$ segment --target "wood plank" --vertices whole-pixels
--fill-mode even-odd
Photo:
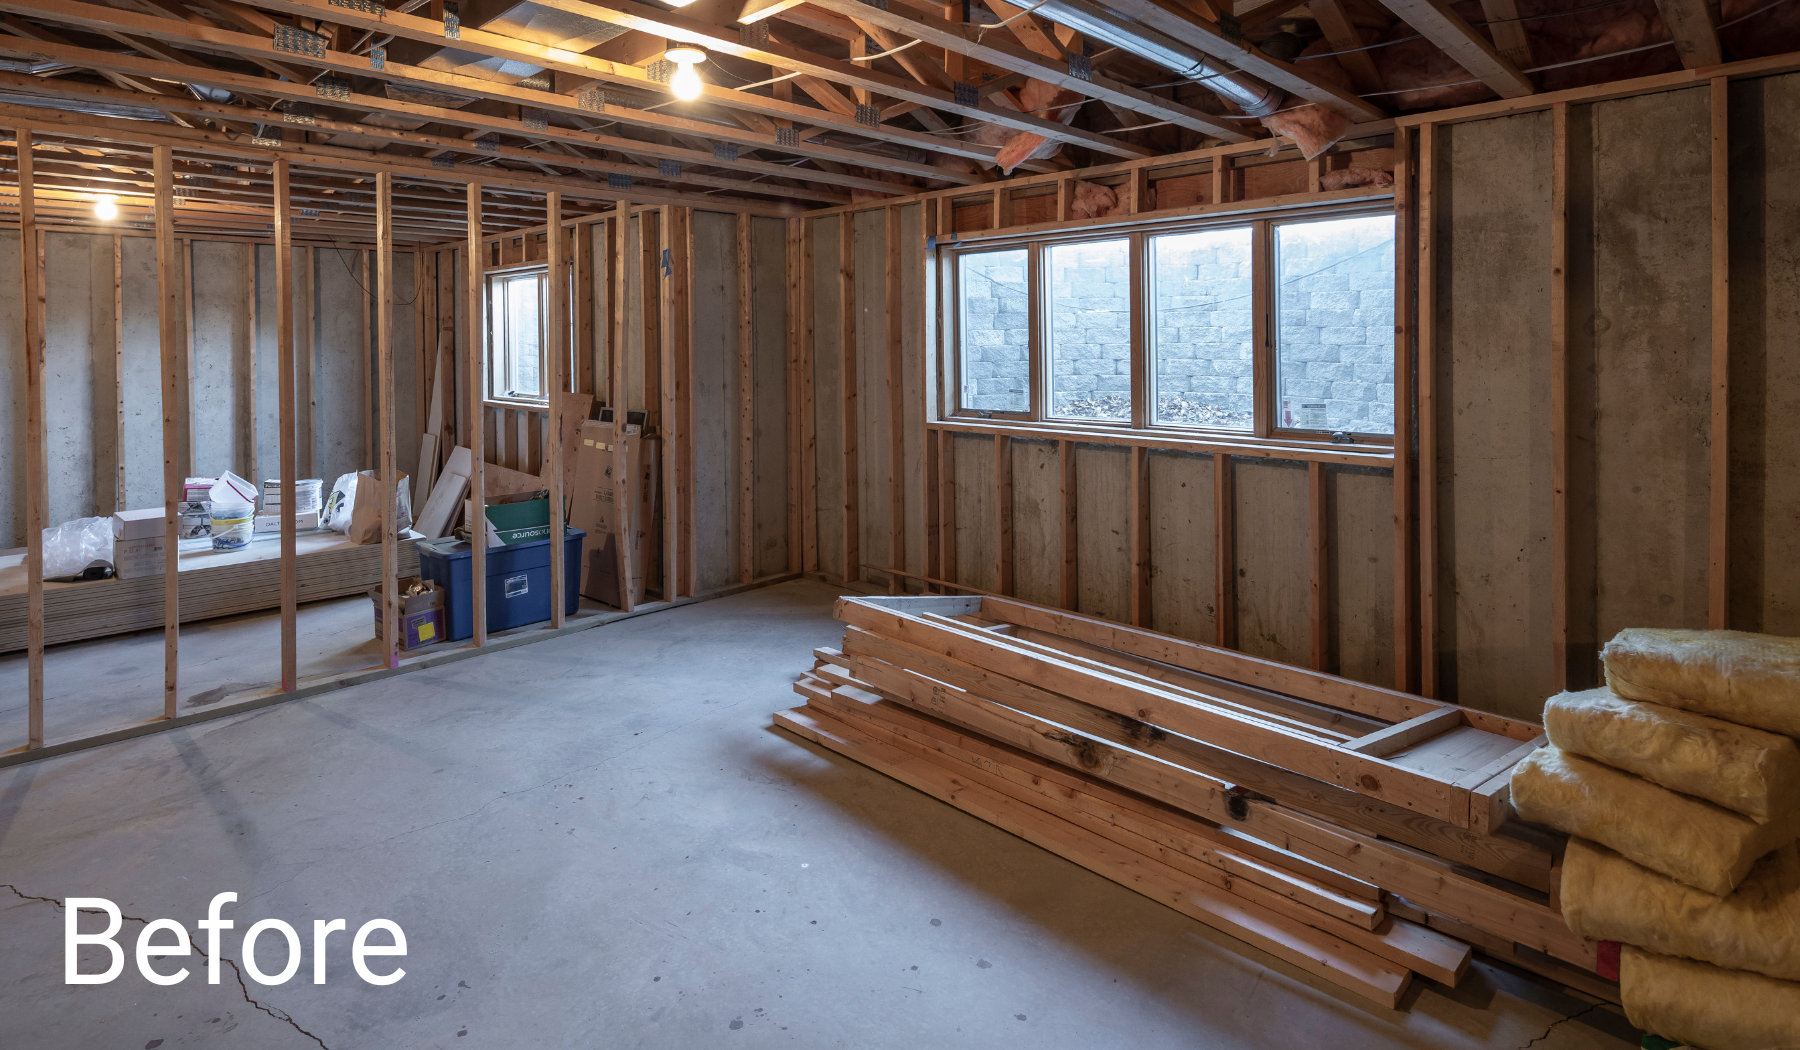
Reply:
[[[1392,1008],[1410,981],[1410,973],[1375,956],[1204,885],[1196,885],[1150,859],[1064,822],[1060,828],[1032,808],[974,784],[958,783],[935,766],[888,747],[840,722],[828,725],[826,719],[781,712],[776,724],[878,768],[899,780],[969,811],[984,819],[1124,885],[1170,905],[1182,913],[1239,938],[1295,966]]]
[[[857,400],[858,380],[856,342],[857,305],[855,290],[855,237],[853,220],[847,212],[839,221],[840,385],[841,406],[840,417],[843,464],[842,477],[844,507],[843,524],[844,574],[846,584],[861,580],[860,524],[859,507],[860,479],[858,445],[859,422]]]
[[[385,666],[392,670],[399,667],[398,561],[393,516],[398,483],[398,468],[395,445],[395,423],[396,399],[392,336],[394,296],[393,279],[392,174],[386,171],[377,173],[375,193],[377,209],[377,339],[380,422],[380,466],[382,573],[381,587],[383,608]]]
[[[1416,205],[1418,237],[1417,250],[1417,333],[1416,356],[1418,459],[1418,489],[1417,493],[1420,639],[1419,648],[1419,693],[1426,697],[1435,697],[1438,691],[1437,526],[1437,469],[1435,383],[1436,353],[1436,239],[1434,191],[1437,162],[1437,126],[1427,123],[1418,129],[1419,159]]]
[[[695,422],[695,342],[693,330],[695,277],[693,219],[693,208],[669,208],[662,218],[673,227],[671,241],[675,248],[666,277],[675,287],[675,306],[669,335],[673,342],[675,361],[675,406],[679,419],[681,469],[679,483],[679,537],[682,554],[680,562],[681,577],[680,596],[693,596],[698,585],[699,544],[697,539],[696,486],[697,429]]]
[[[483,193],[481,183],[472,181],[465,188],[466,237],[461,256],[464,267],[466,317],[465,391],[468,416],[472,430],[469,439],[471,462],[468,523],[472,536],[485,534],[486,439],[487,414],[484,408],[486,336],[474,319],[484,315],[486,254],[483,239]],[[487,644],[486,542],[471,542],[471,581],[472,637],[469,645],[479,648]]]
[[[1712,252],[1709,471],[1709,516],[1708,627],[1717,631],[1730,627],[1730,501],[1731,497],[1730,422],[1730,169],[1728,141],[1729,82],[1721,76],[1710,81],[1711,212],[1711,248]],[[1707,5],[1691,0],[1666,0],[1661,6],[1667,19],[1670,6],[1689,12],[1691,19],[1709,20]],[[1671,22],[1679,47],[1683,41],[1681,29]],[[1716,36],[1712,36],[1713,63],[1718,62]],[[1710,35],[1711,21],[1703,22]]]
[[[1455,13],[1444,0],[1380,0],[1381,4],[1441,49],[1471,74],[1486,84],[1503,98],[1515,98],[1535,93],[1537,88],[1513,63],[1499,53],[1488,39]]]
[[[36,193],[32,128],[15,128],[16,158],[20,201],[21,339],[24,355],[26,415],[26,542],[28,663],[27,716],[28,749],[44,747],[45,651],[44,545],[43,534],[48,515],[47,401],[45,389],[45,294],[40,263],[40,236],[36,221]],[[167,152],[157,152],[159,200],[168,180]],[[161,264],[163,225],[171,223],[158,208],[159,281],[165,280]],[[170,558],[175,550],[172,502],[166,536]],[[168,371],[168,347],[164,345],[164,371]],[[168,438],[165,434],[165,460],[168,455]],[[165,483],[170,472],[165,461]]]
[[[1328,523],[1328,505],[1324,464],[1314,461],[1308,464],[1309,486],[1310,606],[1309,611],[1310,633],[1310,666],[1316,670],[1326,670],[1329,637],[1328,554],[1329,546]]]
[[[907,567],[906,419],[905,364],[903,345],[903,324],[906,314],[902,301],[902,283],[901,214],[898,206],[888,206],[884,212],[884,293],[887,414],[889,435],[888,462],[888,565],[904,571]],[[889,574],[890,593],[902,591],[901,578]]]
[[[787,320],[785,384],[784,391],[787,519],[786,534],[788,571],[793,574],[805,571],[805,508],[807,462],[812,456],[803,426],[804,414],[809,415],[812,408],[802,390],[806,369],[802,334],[802,314],[810,312],[810,306],[800,293],[802,218],[784,219],[783,283],[785,292],[784,307]]]
[[[738,213],[735,226],[735,267],[738,307],[738,352],[737,356],[738,416],[737,470],[738,482],[736,496],[739,572],[739,583],[749,584],[755,576],[755,509],[754,486],[755,473],[754,356],[750,226],[748,213]]]
[[[1397,227],[1395,294],[1395,435],[1393,473],[1394,598],[1393,615],[1395,675],[1394,688],[1404,693],[1415,688],[1417,631],[1414,617],[1417,567],[1414,540],[1414,494],[1416,490],[1414,429],[1416,417],[1414,398],[1413,343],[1416,332],[1416,316],[1413,295],[1417,257],[1417,218],[1411,177],[1416,166],[1411,155],[1414,137],[1412,128],[1398,128],[1393,147]]]
[[[195,475],[199,475],[197,406],[193,388],[196,380],[193,275],[193,251],[191,238],[178,238],[177,245],[181,260],[182,276],[181,292],[183,315],[182,337],[184,344],[184,376],[181,385],[185,422],[185,438],[187,470]]]
[[[961,580],[958,574],[956,532],[957,523],[955,434],[948,431],[938,431],[936,436],[939,448],[939,494],[940,556],[943,579],[954,582]]]
[[[1384,757],[1446,732],[1464,724],[1462,711],[1452,708],[1436,710],[1355,739],[1343,745],[1344,749],[1376,757]]]
[[[178,288],[174,279],[175,253],[172,149],[163,144],[154,148],[156,197],[155,216],[159,334],[163,375],[162,408],[163,479],[165,512],[165,564],[172,568],[179,551],[177,504],[183,496],[184,477],[180,439],[182,393],[179,364]],[[179,572],[166,569],[164,603],[164,719],[177,717],[179,666]],[[20,143],[28,142],[22,129]]]
[[[547,393],[546,416],[548,437],[544,442],[544,472],[548,474],[550,555],[550,629],[559,630],[565,625],[567,595],[565,533],[565,491],[563,417],[570,367],[569,290],[566,267],[561,192],[553,190],[545,195],[545,230],[549,310],[544,389]]]
[[[1497,52],[1515,66],[1523,69],[1533,65],[1534,61],[1524,22],[1520,17],[1516,0],[1480,0],[1485,22],[1485,28],[1491,36]]]
[[[1013,460],[1010,436],[998,435],[994,439],[994,478],[996,589],[1001,594],[1012,595],[1014,587],[1013,491]]]
[[[113,258],[113,308],[115,463],[115,511],[128,509],[126,462],[123,276],[123,248],[121,235],[115,233],[112,238]],[[248,374],[251,384],[250,397],[254,408],[257,373],[255,367],[255,245],[250,243],[247,247],[250,261],[249,298],[251,317],[249,332],[251,360]],[[253,463],[256,451],[255,414],[252,410],[250,421],[250,446]]]
[[[1076,609],[1079,599],[1079,544],[1076,459],[1074,441],[1064,439],[1058,442],[1059,466],[1060,534],[1062,560],[1059,584],[1060,592],[1059,606],[1071,610]]]
[[[839,600],[836,615],[841,620],[906,646],[978,669],[982,689],[1005,691],[1020,683],[1063,695],[1080,696],[1085,703],[1244,754],[1253,754],[1289,770],[1459,826],[1467,823],[1467,792],[1431,777],[1333,746],[1315,736],[1215,706],[1199,705],[1168,690],[1025,650],[987,632],[960,633],[944,626],[850,599]],[[850,638],[863,639],[854,631],[846,639],[846,652],[852,651]]]
[[[799,389],[801,477],[803,487],[801,508],[803,553],[801,571],[811,573],[820,571],[818,505],[818,461],[815,374],[815,298],[814,221],[803,218],[795,220],[799,231],[798,282],[796,308],[792,324],[799,337],[800,366]]]
[[[1132,572],[1130,591],[1131,622],[1136,626],[1147,628],[1151,625],[1151,588],[1152,572],[1150,548],[1150,506],[1149,449],[1134,446],[1131,450],[1130,515],[1130,541]]]
[[[374,413],[373,369],[373,297],[369,290],[372,262],[370,249],[358,251],[361,316],[361,370],[363,469],[374,469],[378,442],[374,439],[373,428],[377,425]]]
[[[1235,544],[1233,479],[1231,456],[1216,452],[1213,456],[1215,530],[1215,605],[1216,643],[1221,648],[1236,648],[1235,584]]]
[[[282,692],[292,692],[298,685],[297,622],[298,590],[297,565],[297,523],[290,509],[298,506],[296,494],[296,443],[297,439],[295,355],[293,324],[292,222],[289,162],[284,157],[273,164],[275,237],[274,252],[276,299],[278,472],[282,517],[280,532],[281,558],[281,617],[280,635]],[[367,378],[365,373],[364,392],[366,405]]]
[[[1569,339],[1572,328],[1570,312],[1569,169],[1568,105],[1560,102],[1552,107],[1552,143],[1550,301],[1551,374],[1550,407],[1552,482],[1551,646],[1553,683],[1558,690],[1568,690],[1570,683],[1569,645],[1571,592],[1570,557],[1571,527],[1569,491],[1570,465],[1570,392]]]
[[[1721,46],[1714,23],[1711,5],[1702,0],[1656,0],[1656,5],[1668,30],[1684,68],[1697,69],[1719,65],[1724,61]]]

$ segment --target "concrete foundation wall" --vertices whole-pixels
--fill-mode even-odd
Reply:
[[[145,236],[44,231],[45,334],[49,523],[159,505],[163,498],[162,375],[154,240]],[[215,476],[228,469],[254,480],[275,476],[279,465],[273,247],[258,245],[253,278],[247,243],[183,239],[170,276],[178,285],[179,369],[189,395],[177,410],[179,456],[189,474]],[[360,252],[296,248],[294,254],[299,476],[325,479],[362,467],[370,435],[362,422],[364,346]],[[24,546],[26,430],[19,281],[0,281],[0,431],[10,439],[0,462],[0,548]],[[412,474],[418,459],[417,365],[411,252],[395,255],[394,345],[397,451],[400,469]],[[0,230],[0,268],[18,273],[18,232]]]

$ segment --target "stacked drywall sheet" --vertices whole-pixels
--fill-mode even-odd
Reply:
[[[1655,1034],[1715,1050],[1800,1047],[1800,770],[1800,641],[1734,632],[1628,629],[1603,649],[1608,687],[1552,697],[1545,707],[1550,745],[1518,765],[1511,791],[1520,816],[1571,834],[1560,885],[1563,912],[1571,932],[1617,946],[1622,1000],[1631,1022]]]
[[[179,553],[180,620],[188,622],[279,607],[280,593],[280,544],[262,541],[234,551],[194,550]],[[73,583],[47,582],[44,586],[46,643],[55,644],[158,627],[163,623],[164,575]],[[302,532],[296,536],[298,599],[301,603],[363,592],[380,577],[381,544],[355,544],[341,533]],[[22,551],[0,555],[0,653],[26,647],[26,583]],[[398,543],[400,576],[417,574],[416,533],[408,532]]]
[[[1543,742],[1538,727],[1075,614],[1004,598],[927,597],[843,598],[836,614],[849,625],[841,649],[815,649],[815,665],[795,686],[807,705],[776,716],[777,724],[901,780],[1335,984],[1392,1007],[1416,973],[1454,985],[1476,944],[1515,960],[1515,949],[1529,950],[1541,967],[1596,985],[1594,944],[1570,932],[1550,900],[1553,839],[1494,833],[1490,784]]]

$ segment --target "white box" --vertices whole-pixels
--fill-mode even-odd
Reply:
[[[253,535],[280,534],[282,517],[278,514],[258,514],[253,521]],[[294,514],[294,518],[296,531],[316,530],[318,526],[319,512],[314,510],[307,512]]]
[[[165,532],[165,509],[161,507],[120,511],[113,515],[113,535],[115,539],[137,540],[163,536]]]
[[[113,546],[113,562],[115,573],[119,578],[128,579],[162,575],[166,569],[165,546],[163,540],[159,537],[155,539],[123,540],[115,539]]]

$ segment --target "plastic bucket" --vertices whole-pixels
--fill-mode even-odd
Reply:
[[[210,522],[213,551],[224,551],[241,549],[249,545],[253,532],[254,507],[250,504],[223,504],[214,502]]]

